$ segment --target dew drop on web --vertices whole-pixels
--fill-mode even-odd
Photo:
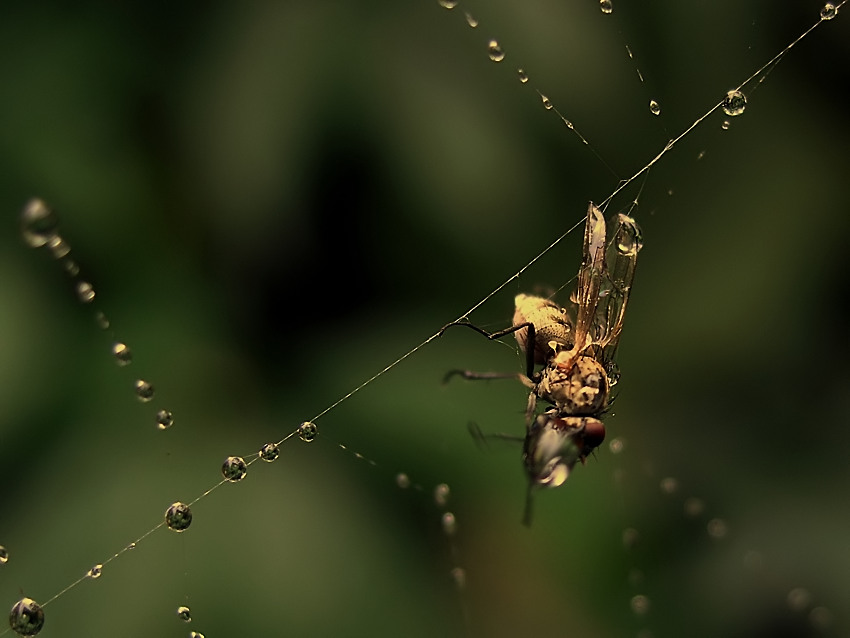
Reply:
[[[541,99],[544,107],[545,109],[550,110],[554,107],[552,103],[548,97],[544,95],[541,95]]]
[[[224,479],[229,482],[237,482],[242,480],[247,474],[247,465],[242,457],[234,456],[230,456],[225,459],[221,469]]]
[[[670,495],[676,493],[678,489],[678,482],[676,478],[672,477],[665,477],[660,483],[660,488],[662,493]]]
[[[396,483],[398,487],[402,489],[406,489],[410,487],[411,483],[409,478],[407,474],[403,473],[396,474]]]
[[[7,549],[4,546],[0,545],[0,564],[4,564],[8,562],[9,556]]]
[[[655,100],[650,100],[649,107],[652,114],[656,116],[660,115],[661,109],[659,103]]]
[[[708,522],[706,527],[708,535],[715,540],[720,540],[726,537],[728,533],[728,525],[725,520],[718,518],[713,518]]]
[[[37,248],[45,245],[56,236],[59,224],[58,216],[40,199],[34,198],[27,203],[22,211],[20,220],[23,239],[30,247]]]
[[[136,395],[141,402],[149,402],[154,397],[154,387],[148,382],[141,379],[135,380],[134,388]]]
[[[444,8],[448,9],[452,9],[456,7],[459,1],[455,0],[438,0],[439,5]]]
[[[788,593],[786,598],[788,606],[793,612],[801,612],[807,609],[810,605],[812,601],[812,596],[806,589],[799,587],[793,589]]]
[[[187,623],[191,622],[192,618],[191,617],[191,612],[189,607],[185,606],[180,606],[177,610],[177,614],[180,619]]]
[[[87,574],[86,574],[88,578],[94,579],[98,579],[102,575],[103,565],[101,564],[95,564],[92,568],[88,570]]]
[[[644,595],[640,594],[632,597],[630,604],[633,613],[637,615],[642,616],[648,613],[650,609],[650,599]]]
[[[518,68],[517,70],[517,74],[520,82],[524,84],[528,82],[528,77],[524,69],[522,68]]]
[[[265,443],[259,453],[260,458],[264,461],[268,462],[272,462],[278,458],[280,454],[279,446],[275,443]]]
[[[605,14],[611,14],[613,10],[612,0],[600,0],[600,10]]]
[[[505,54],[503,50],[499,44],[496,40],[490,40],[488,44],[488,54],[490,59],[494,62],[500,62],[505,59]]]
[[[448,536],[452,536],[456,533],[457,525],[455,515],[451,512],[445,512],[442,517],[442,526],[444,533]]]
[[[38,634],[43,627],[45,619],[43,610],[39,604],[32,599],[25,597],[18,601],[11,609],[9,616],[9,624],[11,629],[20,636],[33,636]]]
[[[313,422],[305,421],[300,424],[297,431],[300,439],[304,442],[312,442],[316,438],[318,430],[317,426]]]
[[[434,498],[435,504],[439,507],[444,507],[447,505],[450,494],[450,488],[447,484],[443,483],[436,486],[434,490]]]
[[[477,20],[468,12],[464,12],[465,18],[467,23],[470,28],[476,28],[479,24]]]
[[[157,412],[156,417],[156,423],[157,429],[164,430],[169,428],[174,424],[173,415],[169,410],[162,409]]]
[[[176,502],[169,506],[165,513],[165,521],[168,528],[176,532],[183,532],[190,526],[192,519],[192,514],[189,506],[181,502]]]
[[[830,20],[834,18],[837,14],[838,10],[834,4],[827,2],[821,10],[820,15],[821,20]]]
[[[742,114],[745,110],[747,102],[746,96],[739,90],[730,90],[727,94],[722,103],[722,108],[725,113],[730,116],[737,116]]]
[[[197,632],[193,631],[189,633],[189,638],[205,638],[204,634]]]
[[[82,281],[78,281],[75,286],[78,299],[83,303],[91,303],[95,297],[95,292],[92,286],[89,282]]]
[[[126,344],[119,342],[115,342],[112,347],[112,353],[116,360],[116,363],[120,366],[124,366],[129,365],[132,361],[132,352]]]
[[[730,126],[730,124],[729,120],[724,120],[721,124],[721,129],[725,131],[725,130],[729,130]]]

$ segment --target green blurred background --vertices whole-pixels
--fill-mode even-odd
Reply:
[[[588,200],[601,201],[675,136],[817,19],[817,2],[616,3],[608,17],[592,2],[469,2],[449,11],[421,2],[148,3],[128,8],[106,3],[4,4],[0,12],[0,203],[5,213],[0,234],[0,390],[3,479],[0,540],[12,557],[0,570],[0,600],[9,607],[23,594],[44,601],[154,526],[170,502],[191,500],[217,482],[225,455],[247,455],[288,433],[473,305],[584,216]],[[608,209],[625,210],[644,183],[635,214],[646,236],[619,355],[623,376],[607,423],[609,438],[626,442],[621,455],[604,448],[560,490],[538,495],[532,529],[520,525],[525,486],[519,450],[505,444],[478,451],[465,426],[521,434],[526,393],[519,383],[439,383],[451,367],[519,372],[522,363],[509,338],[503,347],[461,330],[429,345],[317,421],[323,435],[314,443],[289,442],[276,464],[253,465],[243,483],[224,486],[196,505],[194,526],[182,536],[160,530],[48,607],[44,636],[248,635],[475,636],[557,635],[754,636],[848,635],[850,575],[846,246],[849,228],[848,17],[841,15],[803,40],[754,92],[745,114],[721,131],[722,114],[713,114]],[[57,208],[74,255],[98,293],[96,303],[136,354],[134,365],[118,370],[109,357],[110,335],[99,331],[57,265],[20,242],[17,214],[33,194]],[[508,325],[515,293],[563,286],[579,266],[579,233],[574,233],[470,316],[493,329]],[[450,483],[459,534],[447,543],[429,493],[438,482]],[[587,147],[539,102],[543,91],[591,143]],[[152,405],[135,402],[130,386],[140,376],[159,391]],[[176,426],[164,433],[153,428],[153,412],[164,405],[175,412]],[[785,598],[797,586],[811,592],[811,604],[794,613]],[[806,614],[821,604],[833,615],[830,628],[814,629]],[[704,530],[713,516],[727,521],[729,534],[717,543]],[[467,588],[458,596],[447,574],[457,564],[467,569]],[[628,602],[638,592],[653,601],[648,615],[635,617]],[[395,486],[395,473],[405,471],[424,493],[404,493]],[[683,516],[683,501],[695,495],[706,507],[694,520]],[[666,475],[678,478],[680,491],[664,497],[657,486]],[[496,36],[507,56],[496,65],[485,54]],[[183,626],[173,611],[188,602],[196,620]],[[636,548],[621,542],[625,528],[639,530]],[[520,85],[515,67],[524,67],[532,81]],[[661,103],[661,117],[649,114],[650,98]],[[470,30],[464,9],[481,22]]]

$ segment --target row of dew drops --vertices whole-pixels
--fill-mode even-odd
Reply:
[[[225,483],[238,483],[246,477],[250,465],[259,459],[269,463],[280,457],[280,446],[294,436],[307,443],[314,441],[320,433],[317,426],[313,421],[304,421],[281,441],[265,443],[258,452],[249,456],[247,461],[242,456],[227,456],[221,467],[222,480],[189,503],[174,502],[166,509],[163,521],[103,563],[96,564],[82,577],[75,581],[42,605],[28,597],[23,597],[12,606],[9,617],[10,629],[21,636],[35,636],[42,630],[45,622],[44,607],[84,580],[96,580],[101,577],[105,565],[129,550],[135,549],[138,543],[162,526],[179,533],[188,529],[193,521],[192,505]],[[81,278],[79,266],[71,256],[71,248],[59,233],[59,219],[56,213],[40,199],[34,198],[23,207],[20,219],[22,236],[26,244],[33,248],[46,248],[69,276],[80,303],[91,305],[97,295],[91,283]],[[446,537],[451,539],[458,529],[455,514],[446,509],[450,494],[450,487],[443,482],[433,490],[433,499],[441,514],[441,527]],[[132,364],[132,352],[124,342],[112,341],[111,352],[120,368]],[[138,378],[133,384],[134,393],[141,402],[148,403],[155,397],[153,384]],[[164,431],[174,424],[173,414],[169,410],[159,409],[155,416],[156,428]],[[421,485],[412,482],[406,474],[399,473],[394,476],[397,488],[426,492]],[[466,575],[462,567],[454,566],[450,572],[451,579],[459,589],[465,585]],[[187,623],[193,621],[189,606],[181,605],[176,612],[177,617]],[[110,330],[110,322],[101,311],[95,311],[95,320],[102,330]],[[337,442],[338,448],[376,467],[375,462]],[[0,545],[0,565],[9,562],[10,554],[5,546]],[[189,638],[205,638],[201,632],[192,631]],[[452,546],[452,555],[457,555],[456,548]]]

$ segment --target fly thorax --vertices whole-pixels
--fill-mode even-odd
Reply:
[[[604,368],[595,358],[579,355],[569,368],[565,368],[554,364],[547,367],[539,385],[540,397],[556,405],[562,413],[573,415],[590,415],[599,414],[607,406],[609,385]]]

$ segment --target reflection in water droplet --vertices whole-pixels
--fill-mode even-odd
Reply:
[[[820,12],[820,18],[823,20],[831,20],[837,15],[838,11],[836,7],[833,3],[828,2],[823,7]]]
[[[667,494],[674,494],[678,489],[678,482],[676,478],[672,477],[666,477],[661,481],[660,486],[662,493]]]
[[[684,503],[684,512],[687,517],[691,518],[695,518],[699,516],[704,512],[705,506],[704,502],[700,499],[696,497],[688,497]]]
[[[149,383],[141,379],[137,379],[134,384],[135,392],[141,402],[149,402],[154,397],[154,387]]]
[[[190,526],[192,519],[192,514],[189,506],[181,502],[175,502],[165,511],[165,521],[168,528],[176,532],[181,532],[185,530]]]
[[[272,462],[278,458],[280,453],[279,446],[275,443],[265,443],[259,453],[261,459],[267,462]]]
[[[234,456],[230,456],[225,459],[221,469],[224,479],[230,482],[237,482],[242,480],[247,473],[247,466],[244,460],[240,457]]]
[[[79,299],[82,303],[89,303],[93,301],[95,297],[95,291],[90,283],[83,281],[79,281],[76,285],[76,292]]]
[[[517,71],[518,77],[521,83],[527,83],[529,78],[523,68],[518,68]]]
[[[722,103],[722,108],[725,113],[730,116],[737,116],[743,113],[746,107],[747,101],[746,97],[740,90],[730,90],[727,94]]]
[[[553,105],[547,96],[541,94],[541,98],[543,105],[545,109],[550,110],[553,108]]]
[[[490,40],[488,44],[488,54],[491,60],[495,62],[501,62],[505,58],[505,54],[496,40]]]
[[[43,246],[56,236],[59,223],[58,217],[42,200],[35,198],[25,204],[21,214],[20,221],[22,235],[25,241],[30,247],[37,248]]]
[[[119,366],[126,366],[132,362],[132,353],[128,346],[123,343],[117,342],[112,345],[112,352]]]
[[[450,494],[450,489],[448,485],[443,483],[436,486],[434,492],[434,498],[435,502],[438,507],[445,507],[448,501]]]
[[[300,424],[297,431],[300,439],[305,442],[311,442],[316,438],[318,430],[317,426],[313,422],[305,421]]]
[[[454,514],[450,512],[445,512],[442,517],[442,524],[443,530],[446,535],[451,536],[455,534],[457,529],[456,519]]]
[[[604,14],[608,14],[612,13],[613,9],[612,0],[600,0],[600,9]]]
[[[630,602],[630,606],[633,612],[637,615],[644,615],[649,612],[650,606],[650,599],[644,595],[635,595]]]
[[[728,533],[728,525],[723,519],[717,518],[712,518],[707,524],[707,531],[710,537],[717,540],[725,538]]]
[[[456,0],[438,0],[439,5],[447,9],[452,9],[456,7],[459,1]]]
[[[803,612],[810,606],[812,599],[811,595],[805,588],[794,588],[787,594],[787,602],[790,609],[795,612]]]
[[[409,488],[411,483],[409,477],[404,473],[400,473],[396,475],[396,483],[400,489],[405,489]]]
[[[22,636],[33,636],[39,633],[43,627],[45,618],[44,613],[40,605],[32,599],[25,597],[18,601],[11,609],[9,616],[9,625],[13,631]]]
[[[87,573],[87,577],[94,579],[98,579],[102,574],[103,564],[97,564],[90,569]]]
[[[191,612],[189,607],[185,606],[180,606],[177,610],[177,614],[180,619],[187,623],[191,622],[192,618],[191,617]]]
[[[9,556],[7,549],[4,546],[0,545],[0,564],[4,564],[8,562]]]
[[[172,412],[164,409],[160,409],[156,415],[156,424],[158,429],[163,430],[170,428],[174,424],[173,416]]]
[[[476,28],[479,24],[477,20],[468,12],[464,12],[466,21],[469,27],[474,28]]]
[[[649,107],[652,114],[656,116],[660,115],[661,111],[661,109],[659,103],[655,100],[651,100],[649,104]]]

